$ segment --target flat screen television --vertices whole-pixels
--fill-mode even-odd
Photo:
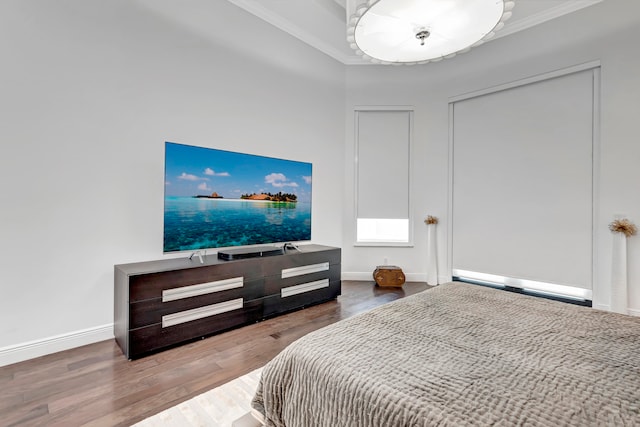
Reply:
[[[202,249],[309,241],[311,237],[312,163],[303,162],[166,142],[165,149],[164,241],[163,252],[193,251]]]

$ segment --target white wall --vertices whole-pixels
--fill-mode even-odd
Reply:
[[[312,162],[314,167],[313,226],[314,243],[342,246],[341,200],[335,196],[343,184],[345,79],[345,66],[224,1],[101,0],[5,0],[0,7],[0,88],[0,135],[2,142],[0,193],[3,201],[0,211],[0,287],[0,364],[35,355],[41,351],[111,336],[113,317],[113,264],[162,258],[164,140]],[[19,352],[27,343],[31,353]]]
[[[422,221],[429,214],[441,218],[438,227],[440,273],[446,279],[447,256],[448,100],[453,96],[593,60],[602,63],[602,116],[598,218],[597,275],[593,301],[602,307],[609,304],[611,236],[606,226],[617,212],[627,214],[636,224],[640,223],[640,200],[638,193],[640,148],[635,125],[640,114],[640,54],[635,42],[640,38],[640,3],[631,1],[603,3],[475,49],[450,61],[411,67],[351,66],[345,67],[226,2],[202,0],[180,2],[173,0],[58,0],[5,0],[0,7],[0,135],[2,142],[0,193],[3,200],[0,216],[0,365],[48,350],[110,336],[113,317],[113,264],[162,258],[163,144],[165,140],[314,162],[314,242],[343,247],[343,275],[369,277],[377,263],[399,263],[412,279],[425,279],[426,227]],[[355,105],[415,105],[413,184],[415,248],[354,248],[352,110]],[[631,308],[640,311],[640,236],[629,239],[629,275]],[[344,188],[344,199],[335,196]]]
[[[446,280],[447,271],[448,141],[448,102],[451,97],[591,61],[600,60],[602,68],[601,152],[598,159],[600,165],[596,226],[598,231],[594,293],[595,307],[608,307],[612,239],[607,227],[617,213],[625,213],[635,224],[640,224],[640,199],[638,195],[640,148],[637,125],[640,114],[640,50],[636,47],[640,36],[640,3],[629,1],[607,1],[505,38],[493,41],[452,59],[423,66],[403,67],[349,67],[347,71],[347,116],[345,161],[346,171],[343,259],[343,271],[348,278],[368,275],[387,258],[389,263],[401,265],[409,277],[425,280],[426,274],[426,227],[422,221],[428,215],[435,215],[441,220],[438,226],[440,280]],[[372,248],[352,247],[355,236],[352,190],[353,164],[353,107],[364,105],[411,105],[415,106],[413,195],[415,248]],[[630,299],[630,307],[640,315],[640,235],[628,240]]]

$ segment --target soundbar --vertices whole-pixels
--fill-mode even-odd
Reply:
[[[258,247],[251,247],[222,250],[218,251],[218,258],[224,260],[233,260],[250,258],[283,255],[285,250],[281,247],[269,246],[262,246]]]

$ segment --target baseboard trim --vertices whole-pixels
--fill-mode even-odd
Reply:
[[[640,310],[638,309],[634,309],[628,308],[628,314],[634,316],[640,316]]]
[[[341,272],[341,280],[366,281],[374,281],[373,276],[373,272]],[[406,281],[411,282],[427,282],[427,275],[422,273],[410,273],[404,272],[405,274]]]
[[[605,311],[611,311],[610,305],[602,304],[593,304],[592,308]],[[640,309],[634,309],[628,308],[627,310],[627,314],[633,316],[639,316],[640,318]]]
[[[24,361],[38,357],[70,349],[81,346],[114,338],[113,329],[113,323],[100,326],[72,332],[10,346],[0,348],[0,366],[4,366]]]

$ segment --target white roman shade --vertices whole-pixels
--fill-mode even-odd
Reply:
[[[355,114],[356,144],[356,197],[357,243],[372,244],[408,244],[410,240],[410,201],[409,197],[410,187],[410,157],[412,122],[413,111],[408,110],[357,110]]]
[[[452,183],[452,267],[454,276],[467,276],[524,288],[590,299],[592,286],[593,194],[593,154],[597,93],[594,89],[598,69],[587,69],[461,99],[452,103]]]

